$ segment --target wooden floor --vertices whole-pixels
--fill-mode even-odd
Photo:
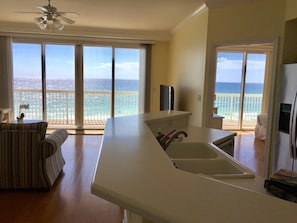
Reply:
[[[237,132],[237,136],[235,137],[234,154],[234,158],[238,160],[246,166],[250,168],[252,170],[258,174],[256,175],[264,176],[264,170],[265,148],[265,142],[260,140],[256,138],[253,131],[240,131],[242,132]]]
[[[121,211],[119,207],[91,194],[90,191],[91,183],[98,156],[100,142],[103,137],[99,136],[70,135],[63,145],[62,151],[66,162],[63,172],[64,172],[56,183],[53,189],[49,192],[0,192],[0,222],[3,223],[96,223],[121,223]]]
[[[90,191],[91,182],[96,164],[100,142],[103,136],[93,135],[69,135],[68,139],[63,145],[62,151],[66,162],[63,172],[53,188],[50,192],[6,192],[0,192],[0,223],[7,223],[70,223],[120,223],[122,214],[121,209],[115,205],[91,194]],[[264,142],[255,139],[253,134],[248,134],[239,134],[235,139],[235,158],[239,160],[244,164],[254,170],[259,174],[263,174],[264,146]]]

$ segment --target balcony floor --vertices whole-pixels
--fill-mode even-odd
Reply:
[[[81,127],[83,128],[79,128],[76,126],[74,121],[60,120],[49,120],[48,123],[49,124],[48,126],[49,132],[51,132],[55,129],[59,128],[63,128],[67,129],[68,133],[71,134],[103,134],[106,123],[106,120],[89,120],[85,121],[85,124]]]
[[[238,121],[235,121],[223,120],[223,129],[226,130],[239,130],[239,125]],[[245,130],[254,130],[257,123],[256,121],[252,121],[248,122],[244,121],[246,122],[242,123],[242,128],[240,129]]]

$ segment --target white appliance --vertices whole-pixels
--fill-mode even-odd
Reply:
[[[285,64],[281,66],[281,81],[280,85],[279,106],[279,113],[278,128],[276,140],[276,145],[275,149],[274,158],[273,172],[274,172],[280,169],[284,169],[297,171],[297,154],[296,141],[297,119],[297,64]]]

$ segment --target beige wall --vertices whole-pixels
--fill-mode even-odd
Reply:
[[[295,0],[286,0],[287,4],[286,9],[286,21],[297,18],[297,1]]]
[[[181,110],[187,110],[192,112],[191,124],[207,126],[210,121],[212,112],[215,77],[215,48],[218,46],[234,44],[265,43],[274,43],[276,55],[275,66],[272,70],[274,74],[271,81],[272,89],[277,88],[277,83],[279,78],[278,69],[282,59],[285,25],[285,21],[293,18],[297,18],[297,0],[288,0],[288,7],[285,0],[257,0],[242,5],[236,4],[235,6],[222,8],[210,9],[197,17],[173,34],[171,41],[168,43],[158,43],[153,46],[152,88],[151,99],[152,111],[159,110],[159,83],[172,84],[176,90],[176,109]],[[271,96],[269,107],[273,110],[271,120],[275,119],[275,103],[274,98],[277,93],[273,90]],[[197,101],[198,95],[202,96],[202,102]],[[273,147],[273,143],[268,140],[266,144]],[[271,123],[270,129],[277,129]],[[169,57],[168,61],[165,57]],[[169,64],[167,68],[165,64]],[[265,163],[269,163],[269,159]],[[270,151],[268,155],[270,158]]]
[[[296,63],[297,61],[297,40],[296,42],[297,36],[297,19],[292,19],[294,20],[287,21],[285,26],[285,30],[284,43],[283,52],[282,63],[286,64],[291,63]]]
[[[152,112],[156,112],[160,110],[160,84],[167,84],[168,82],[168,46],[169,46],[168,42],[158,42],[152,46],[152,51],[151,72],[151,84],[150,105],[150,111]]]
[[[252,1],[246,4],[236,5],[232,7],[220,8],[209,10],[209,19],[207,55],[206,68],[206,73],[203,112],[203,126],[209,126],[211,115],[215,78],[215,50],[217,46],[232,44],[266,43],[273,43],[280,37],[280,53],[281,51],[283,38],[284,28],[286,1],[282,0],[262,0],[258,1]]]
[[[169,69],[168,84],[175,86],[175,109],[178,110],[189,111],[193,113],[190,119],[190,124],[198,126],[201,126],[202,116],[202,101],[204,88],[205,64],[207,33],[208,10],[206,9],[189,22],[179,29],[173,34],[170,42],[169,57]]]
[[[13,106],[13,96],[14,95],[10,94],[12,87],[12,56],[10,48],[11,44],[11,39],[10,37],[6,37],[0,36],[0,108],[12,108]],[[11,112],[10,117],[12,117],[12,113]]]
[[[295,0],[287,0],[286,15],[286,26],[285,31],[284,46],[282,62],[285,63],[296,63],[297,61],[297,40],[296,42],[297,36],[297,1]]]

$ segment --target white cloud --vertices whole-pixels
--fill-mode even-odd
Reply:
[[[228,60],[227,58],[221,57],[222,58],[218,58],[217,65],[217,75],[216,80],[219,82],[241,82],[242,68],[242,60]],[[265,73],[265,61],[249,60],[248,59],[247,70],[247,77],[246,81],[249,82],[263,82]]]
[[[115,70],[117,79],[138,79],[139,75],[139,63],[135,62],[136,63],[130,62],[123,62],[125,63],[120,63],[116,64]],[[111,77],[111,63],[101,63],[100,65],[91,67],[89,66],[86,70],[87,75],[85,76],[88,78],[105,78],[110,79]]]
[[[135,62],[128,62],[124,63],[116,64],[116,78],[121,79],[138,79],[139,77],[139,63]]]

